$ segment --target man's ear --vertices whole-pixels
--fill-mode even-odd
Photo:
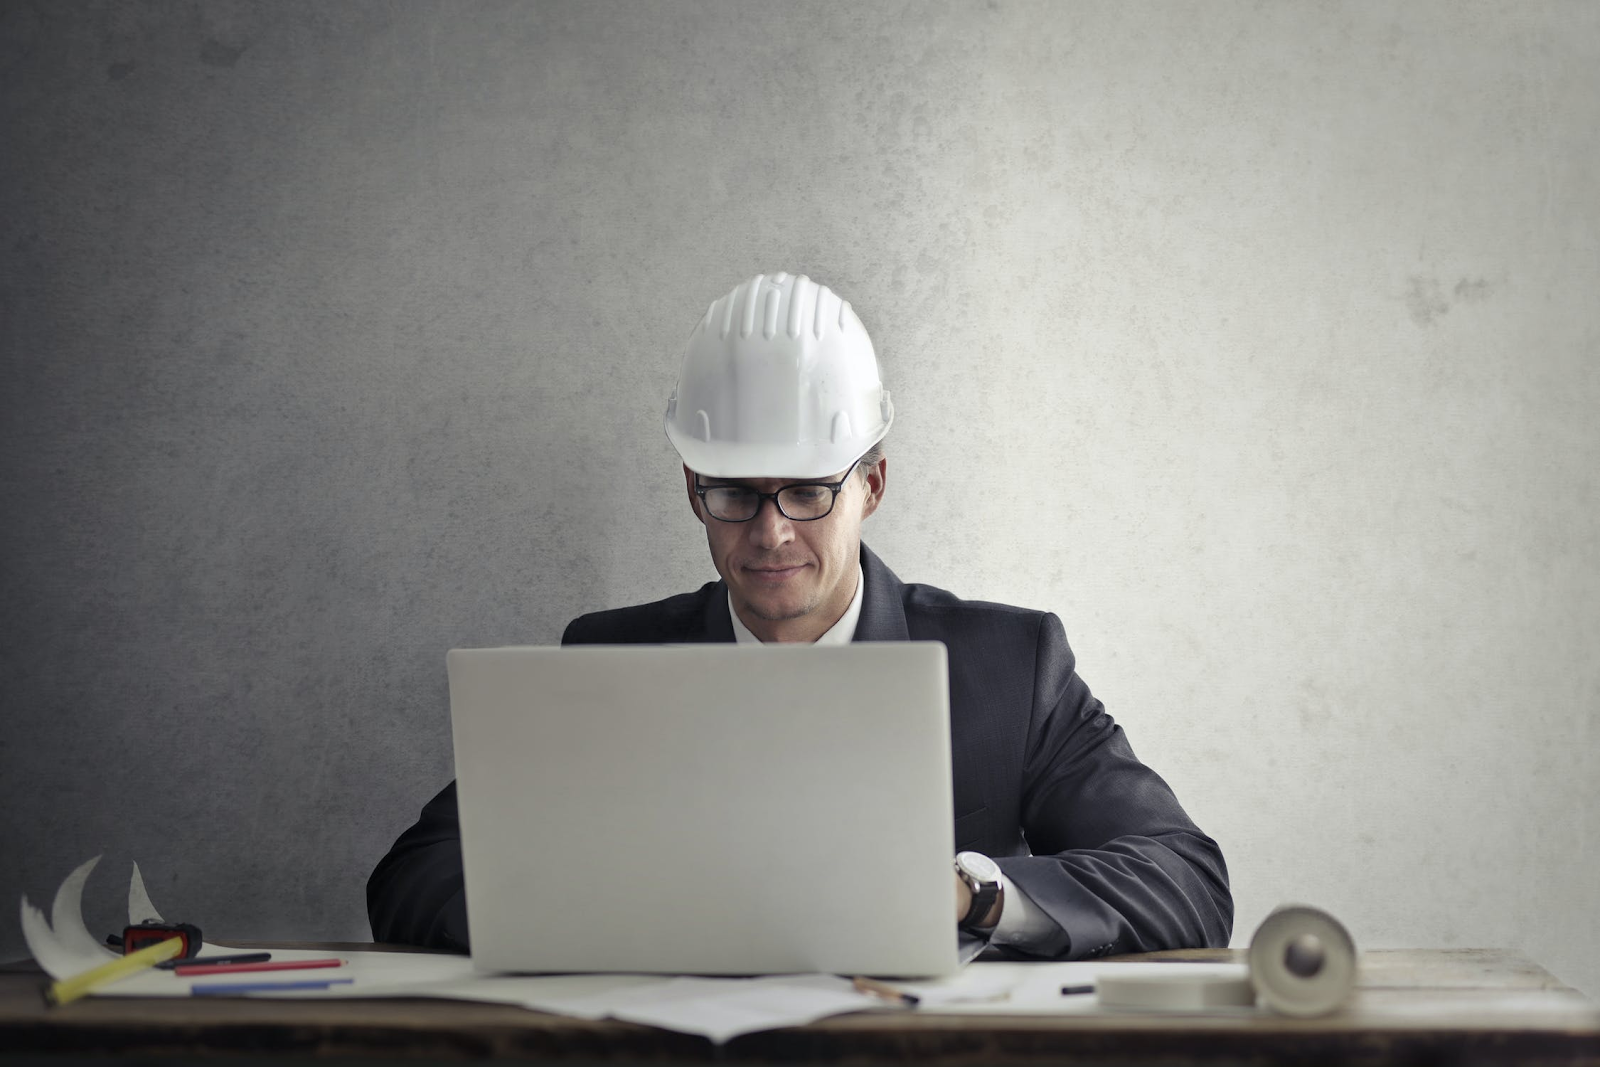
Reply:
[[[695,474],[684,464],[683,469],[686,491],[689,503],[698,521],[704,524],[705,520],[700,509],[700,499],[695,490]]]
[[[866,492],[862,507],[862,518],[864,519],[874,513],[882,501],[886,489],[887,477],[887,457],[885,456],[875,465],[864,470],[863,475]]]

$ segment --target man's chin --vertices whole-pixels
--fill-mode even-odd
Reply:
[[[752,616],[768,622],[781,622],[803,617],[815,609],[816,605],[805,598],[792,595],[769,595],[748,595],[744,598],[744,606]]]
[[[810,605],[765,604],[759,601],[747,601],[747,608],[753,616],[767,622],[781,622],[803,617],[812,610]]]

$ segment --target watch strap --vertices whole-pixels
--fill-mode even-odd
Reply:
[[[956,870],[971,892],[971,899],[968,910],[958,923],[959,928],[976,932],[987,932],[987,928],[980,926],[981,921],[988,915],[1001,895],[1003,888],[999,881],[982,881],[965,869],[957,862]]]
[[[962,928],[970,931],[980,929],[979,922],[989,914],[999,896],[1000,886],[996,883],[978,883],[978,888],[973,892],[971,906],[958,925]]]

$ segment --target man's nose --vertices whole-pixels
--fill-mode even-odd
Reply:
[[[764,549],[774,549],[795,539],[791,521],[780,512],[774,499],[762,499],[757,515],[747,523],[750,539],[755,546]]]

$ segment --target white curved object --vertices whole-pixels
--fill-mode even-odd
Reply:
[[[90,934],[83,920],[81,903],[84,884],[101,857],[97,856],[83,864],[70,874],[57,891],[51,913],[51,926],[55,941],[75,957],[90,961],[88,965],[97,965],[120,955]]]
[[[165,921],[155,908],[147,893],[137,861],[133,865],[128,897],[128,921],[130,925],[136,925],[148,921],[161,922]]]

